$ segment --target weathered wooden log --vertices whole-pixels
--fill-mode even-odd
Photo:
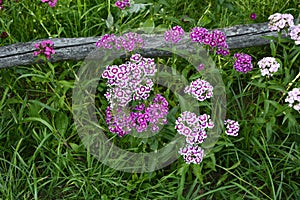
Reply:
[[[269,31],[267,23],[258,23],[260,24],[241,25],[233,26],[233,27],[218,29],[225,33],[227,37],[227,42],[230,49],[241,48],[264,45],[269,43],[269,40],[262,38],[262,36],[276,36],[278,33]],[[84,59],[90,52],[96,48],[95,43],[98,41],[99,37],[89,37],[85,38],[56,38],[50,39],[54,42],[56,54],[50,59],[50,62],[68,61],[72,60],[76,61]],[[31,41],[33,42],[19,43],[0,47],[0,68],[12,67],[22,65],[29,65],[41,62],[43,61],[38,59],[32,54],[35,50],[34,44],[39,41]],[[143,34],[141,35],[145,42],[145,48],[140,52],[143,56],[150,57],[157,57],[172,56],[170,52],[157,50],[167,45],[166,44],[163,34]],[[189,36],[187,33],[184,39],[188,40]]]

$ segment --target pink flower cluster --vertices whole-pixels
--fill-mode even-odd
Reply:
[[[204,80],[198,79],[196,80],[191,82],[191,84],[184,89],[184,91],[185,93],[190,95],[197,99],[199,101],[203,101],[207,99],[212,97],[213,95],[213,86],[208,82]]]
[[[210,115],[205,114],[198,116],[194,113],[187,111],[186,111],[182,113],[181,114],[176,121],[175,129],[177,130],[179,134],[184,135],[186,138],[186,146],[182,148],[180,148],[179,152],[183,157],[186,163],[190,164],[191,163],[199,164],[202,160],[203,156],[203,151],[198,145],[203,142],[206,137],[207,139],[207,129],[211,129],[215,126],[210,118]]]
[[[34,47],[39,51],[35,51],[34,54],[34,56],[43,55],[48,59],[50,59],[52,54],[55,54],[54,45],[53,41],[49,40],[44,40],[46,41],[43,41],[39,43],[34,44]]]
[[[41,0],[41,2],[45,3],[49,3],[47,4],[51,7],[55,7],[57,2],[57,0]]]
[[[133,51],[134,49],[139,47],[142,48],[144,47],[144,42],[140,35],[136,33],[129,32],[124,34],[123,35],[118,37],[113,34],[106,34],[99,39],[96,43],[96,45],[98,48],[102,47],[107,49],[111,49],[114,47],[119,50],[119,49],[123,48],[128,51]]]
[[[0,10],[3,10],[4,9],[3,2],[4,1],[0,0]]]
[[[152,132],[159,132],[159,125],[167,124],[168,104],[167,100],[158,93],[149,104],[146,108],[145,104],[141,104],[137,105],[133,108],[123,107],[119,106],[115,108],[115,112],[113,112],[111,107],[109,106],[106,111],[106,120],[109,129],[111,133],[115,133],[121,137],[128,134],[133,130],[135,130],[140,133],[148,129]]]
[[[269,76],[267,77],[273,76],[274,73],[277,72],[280,66],[280,65],[276,60],[274,57],[265,57],[262,59],[257,63],[260,69],[262,76]]]
[[[164,33],[164,36],[165,40],[169,42],[169,41],[176,44],[177,43],[184,37],[184,30],[179,26],[175,26],[173,27],[169,30]]]
[[[300,45],[300,24],[298,24],[298,25],[290,27],[289,30],[289,34],[291,38],[292,39],[294,40],[296,45]]]
[[[179,134],[184,135],[186,138],[186,142],[192,145],[202,143],[207,136],[207,134],[206,129],[210,129],[214,127],[214,125],[211,119],[210,120],[210,115],[205,114],[198,116],[194,113],[188,111],[184,111],[186,112],[181,113],[180,117],[178,117],[178,118],[175,123],[176,123],[175,129],[177,130]]]
[[[130,4],[129,0],[121,0],[123,1],[117,0],[115,3],[115,5],[119,8],[123,10],[124,9],[127,7],[130,7]]]
[[[226,42],[226,35],[222,32],[218,30],[213,30],[215,31],[210,32],[206,29],[202,27],[196,27],[194,28],[193,28],[190,34],[190,37],[193,42],[197,42],[208,46],[212,49],[216,49],[216,53],[225,56],[229,54],[229,51],[228,46]]]
[[[289,107],[291,107],[298,111],[300,111],[300,88],[294,88],[293,90],[288,92],[288,95],[286,99],[285,98],[285,102],[288,102],[289,103]]]
[[[187,143],[184,147],[180,148],[179,153],[181,155],[182,155],[186,163],[189,164],[193,163],[196,164],[200,164],[202,162],[204,155],[204,151],[201,147],[192,145]]]
[[[240,126],[238,122],[230,119],[228,119],[224,121],[224,126],[225,124],[226,129],[225,133],[228,135],[233,136],[237,136],[240,128]]]
[[[157,70],[153,59],[149,58],[144,58],[139,54],[135,54],[131,56],[130,61],[127,62],[118,66],[117,65],[107,66],[102,75],[103,78],[108,79],[106,84],[110,87],[105,95],[109,101],[112,107],[118,105],[123,107],[127,105],[130,101],[135,100],[146,100],[150,96],[150,92],[154,83],[151,79],[155,74]]]
[[[246,73],[252,70],[253,68],[253,66],[251,62],[252,61],[252,57],[250,55],[242,53],[236,53],[235,55],[234,53],[235,63],[234,61],[234,66],[236,70],[236,71],[244,73]]]
[[[294,26],[294,17],[290,14],[284,14],[276,13],[268,17],[269,21],[270,20],[268,25],[270,30],[273,31],[279,31],[284,29],[287,28]]]

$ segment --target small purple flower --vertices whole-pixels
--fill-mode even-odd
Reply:
[[[257,63],[260,69],[262,76],[269,76],[267,77],[273,76],[274,73],[277,72],[280,66],[280,65],[276,60],[275,58],[271,57],[266,57],[262,59]]]
[[[224,121],[224,125],[226,126],[226,131],[224,132],[228,135],[233,136],[237,136],[239,131],[240,127],[238,122],[230,119],[228,119]]]
[[[258,17],[257,16],[256,13],[251,13],[250,16],[251,19],[254,20]]]
[[[300,45],[300,24],[299,24],[295,26],[291,26],[289,30],[289,34],[291,38],[292,39],[294,40],[296,45]]]
[[[49,40],[44,40],[46,41],[43,41],[39,43],[34,44],[35,48],[39,51],[35,51],[34,54],[34,56],[42,55],[42,54],[48,59],[50,59],[52,54],[55,54],[54,45],[53,41]]]
[[[169,41],[175,44],[179,42],[184,36],[184,30],[179,26],[174,26],[176,27],[172,27],[171,30],[166,31],[164,34],[164,36],[165,40],[169,42]]]
[[[246,73],[252,70],[253,68],[253,66],[251,62],[252,58],[250,55],[242,53],[236,53],[235,55],[234,53],[235,63],[234,61],[234,66],[236,70],[236,71],[244,73]]]
[[[293,90],[288,92],[288,96],[286,97],[285,102],[289,103],[289,107],[291,107],[298,111],[300,111],[300,88],[294,88]]]
[[[270,20],[268,25],[270,30],[279,32],[279,31],[284,29],[287,28],[294,26],[294,17],[290,14],[284,14],[276,13],[268,17],[269,21]]]
[[[51,7],[55,7],[57,2],[57,0],[41,0],[41,2],[45,3],[49,3],[47,4]]]
[[[115,5],[119,8],[123,10],[124,9],[127,7],[130,7],[130,4],[129,0],[120,0],[122,1],[118,0],[115,2]]]
[[[199,64],[199,66],[197,68],[198,71],[200,71],[204,69],[204,64]]]

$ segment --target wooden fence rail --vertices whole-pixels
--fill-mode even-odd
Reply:
[[[269,43],[269,40],[262,38],[262,36],[276,36],[278,33],[269,31],[267,23],[257,23],[259,24],[241,25],[233,26],[233,27],[218,29],[225,33],[227,37],[227,42],[230,49],[241,48],[264,45]],[[95,43],[98,41],[99,37],[87,37],[85,38],[56,38],[50,39],[54,42],[56,54],[50,59],[50,62],[69,61],[73,60],[74,61],[83,60],[92,50],[96,49]],[[37,59],[33,54],[35,50],[34,44],[39,41],[31,41],[33,42],[19,43],[0,47],[0,68],[4,68],[23,65],[28,65],[35,64],[42,61]],[[145,48],[140,52],[142,55],[147,57],[170,56],[170,52],[156,50],[163,47],[166,45],[163,34],[143,34],[141,35],[145,42]],[[187,33],[184,39],[188,39],[189,35]]]

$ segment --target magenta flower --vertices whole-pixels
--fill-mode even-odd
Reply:
[[[55,54],[54,45],[53,41],[49,40],[44,40],[46,41],[43,41],[39,43],[34,44],[34,47],[39,51],[35,51],[34,54],[34,56],[43,55],[48,59],[50,59],[52,54]]]
[[[41,2],[45,3],[49,3],[47,4],[51,7],[55,7],[57,2],[57,0],[41,0]]]
[[[221,55],[225,56],[229,54],[229,51],[228,46],[226,42],[226,35],[222,32],[218,30],[213,30],[215,31],[210,32],[206,29],[202,27],[196,27],[194,28],[193,28],[190,34],[190,39],[191,37],[192,42],[196,42],[207,46],[211,48],[213,50],[215,49],[217,54],[221,54]]]
[[[115,2],[115,5],[119,8],[123,10],[124,9],[127,7],[130,7],[130,4],[129,0],[120,0],[122,1],[118,0]]]
[[[120,138],[128,134],[133,130],[135,130],[140,133],[148,129],[152,132],[156,132],[159,131],[159,126],[167,123],[168,106],[168,102],[164,97],[159,94],[157,94],[147,108],[144,104],[139,104],[133,108],[131,107],[124,107],[118,106],[115,110],[114,115],[111,107],[109,106],[106,111],[106,122],[111,133],[116,133]]]
[[[164,36],[165,40],[169,42],[169,41],[175,44],[179,42],[184,36],[184,30],[179,26],[175,26],[173,27],[169,30],[164,33]]]
[[[251,13],[250,16],[251,19],[254,20],[258,17],[257,16],[256,13]]]
[[[235,63],[234,61],[234,66],[236,70],[236,71],[244,73],[246,73],[252,70],[253,68],[253,66],[251,62],[252,58],[250,55],[242,53],[236,53],[235,55],[234,53]]]
[[[136,33],[130,32],[124,34],[123,35],[118,37],[113,34],[106,34],[99,39],[96,43],[96,47],[100,48],[102,47],[107,49],[111,49],[114,47],[119,50],[120,49],[122,48],[128,51],[132,51],[137,48],[143,48],[144,46],[144,42],[140,35]]]

